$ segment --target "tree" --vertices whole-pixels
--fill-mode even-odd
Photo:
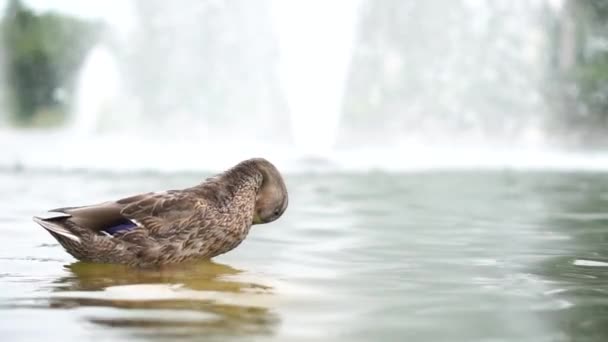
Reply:
[[[549,98],[556,114],[554,126],[565,136],[574,139],[575,143],[582,143],[586,146],[593,145],[607,145],[608,141],[605,136],[608,129],[608,0],[589,0],[583,1],[567,0],[554,26],[555,40],[554,52],[555,50],[554,66],[557,71],[551,91],[553,96]]]
[[[87,51],[92,46],[101,25],[53,13],[38,14],[27,8],[18,0],[10,0],[0,27],[2,34],[2,43],[5,48],[6,77],[9,87],[9,100],[15,121],[20,124],[28,124],[38,114],[50,111],[65,112],[66,101],[58,95],[62,89],[69,96],[73,87],[73,79]]]

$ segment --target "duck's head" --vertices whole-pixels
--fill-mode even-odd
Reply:
[[[262,183],[257,193],[254,213],[253,224],[259,224],[272,222],[279,218],[284,212],[288,205],[288,195],[285,183],[281,175],[274,165],[262,158],[257,158],[251,160],[255,168],[260,171],[263,177]]]

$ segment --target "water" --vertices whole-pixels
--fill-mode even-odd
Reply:
[[[84,339],[122,341],[201,340],[315,341],[338,340],[367,341],[387,340],[454,341],[604,341],[608,336],[606,310],[608,263],[606,248],[608,189],[605,174],[589,172],[436,171],[399,173],[311,173],[287,174],[286,179],[290,193],[290,208],[278,222],[254,228],[246,241],[235,250],[214,260],[156,271],[135,271],[116,266],[79,264],[61,249],[50,236],[30,220],[30,216],[45,208],[101,201],[143,191],[188,186],[207,176],[200,173],[136,173],[46,172],[25,170],[0,172],[3,209],[0,219],[3,247],[0,251],[0,336],[11,341]]]
[[[85,74],[86,68],[81,71],[79,92],[104,98],[109,89],[119,89],[106,105],[112,110],[101,111],[94,96],[72,113],[77,123],[80,117],[97,113],[100,133],[109,132],[131,137],[151,137],[168,141],[187,139],[193,144],[202,140],[223,143],[228,132],[248,140],[285,144],[291,142],[290,125],[287,107],[280,88],[276,66],[278,58],[277,47],[271,22],[270,1],[266,0],[255,3],[240,0],[229,3],[210,1],[185,1],[178,6],[161,1],[127,1],[115,6],[124,9],[125,17],[130,19],[129,23],[110,22],[100,44],[108,49],[107,58],[95,58],[94,49],[86,59],[84,67],[92,65],[93,73]],[[120,75],[108,83],[108,73]],[[112,71],[102,74],[99,69]]]
[[[133,8],[130,29],[112,22],[100,46],[110,51],[100,57],[99,46],[91,51],[80,73],[74,116],[77,132],[104,131],[133,138],[157,139],[169,144],[176,140],[187,140],[190,146],[226,145],[226,135],[236,136],[240,144],[272,144],[292,147],[290,153],[331,159],[335,147],[379,145],[383,148],[418,145],[443,148],[466,144],[495,147],[516,145],[521,148],[547,148],[560,145],[547,125],[552,121],[544,98],[550,66],[549,1],[524,1],[516,3],[499,1],[429,1],[422,3],[403,1],[380,3],[365,1],[278,1],[266,0],[254,5],[244,0],[230,3],[191,1],[178,7],[159,1],[130,1],[122,5]],[[105,142],[112,144],[113,136]]]
[[[364,2],[357,27],[357,34],[343,106],[338,139],[341,144],[363,146],[372,144],[391,145],[398,143],[450,146],[465,144],[492,146],[503,143],[524,146],[547,146],[553,141],[554,132],[548,127],[552,117],[543,96],[547,89],[549,76],[555,73],[550,67],[551,39],[546,24],[552,20],[548,8],[550,1],[450,1],[432,0],[422,2],[410,1]]]
[[[294,145],[300,154],[326,154],[335,142],[340,118],[342,99],[352,53],[358,6],[354,1],[337,1],[329,5],[316,1],[264,1],[254,5],[246,1],[237,1],[229,4],[193,1],[176,6],[158,1],[130,1],[120,6],[135,8],[131,21],[137,23],[130,28],[115,22],[109,23],[105,38],[90,51],[79,74],[74,106],[71,114],[74,131],[82,134],[111,132],[133,137],[161,137],[166,140],[187,139],[193,144],[203,140],[207,144],[224,143],[227,131],[241,140]],[[315,21],[315,26],[307,25],[311,20]]]
[[[92,48],[87,57],[83,66],[80,71],[76,88],[75,101],[71,125],[73,126],[74,133],[85,135],[95,134],[104,123],[99,120],[117,113],[120,109],[116,107],[116,101],[120,93],[120,77],[118,74],[118,68],[112,55],[107,48],[100,44]]]
[[[547,40],[541,15],[545,1],[431,1],[337,2],[231,1],[187,1],[178,6],[152,0],[115,5],[121,19],[110,23],[107,37],[91,51],[79,74],[71,125],[51,130],[0,129],[0,172],[0,235],[0,337],[7,341],[70,340],[121,341],[228,340],[291,341],[606,341],[608,334],[606,223],[608,153],[564,150],[551,143],[544,100]],[[264,155],[286,173],[291,205],[279,222],[253,228],[249,238],[235,250],[214,260],[148,271],[76,262],[42,229],[30,220],[32,215],[49,208],[99,202],[141,192],[189,186],[241,160]]]
[[[272,4],[273,24],[279,55],[277,69],[288,108],[291,121],[291,130],[295,144],[306,154],[324,154],[335,144],[341,117],[344,90],[349,72],[359,12],[359,1],[345,0],[328,2],[320,1],[287,1],[275,0]],[[314,25],[308,24],[314,21]]]
[[[565,150],[545,124],[548,115],[542,94],[547,90],[549,32],[546,5],[559,1],[534,0],[515,3],[504,1],[390,1],[386,4],[367,1],[335,1],[330,5],[316,1],[235,1],[230,3],[190,1],[179,6],[157,1],[128,1],[114,6],[121,19],[108,21],[106,36],[89,53],[79,73],[70,127],[34,132],[0,131],[0,144],[21,147],[0,155],[0,168],[65,169],[148,171],[177,171],[220,170],[236,161],[263,154],[285,169],[300,171],[321,168],[348,171],[499,168],[572,169],[608,169],[608,154]],[[450,34],[441,34],[448,25]]]

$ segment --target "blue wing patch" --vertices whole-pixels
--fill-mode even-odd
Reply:
[[[128,221],[123,223],[104,229],[105,232],[111,235],[114,235],[118,233],[128,231],[133,229],[137,227],[137,225],[130,221]]]

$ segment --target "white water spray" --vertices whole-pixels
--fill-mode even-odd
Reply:
[[[117,65],[114,58],[109,50],[102,45],[96,45],[88,54],[78,77],[74,108],[72,122],[74,131],[80,134],[88,135],[96,132],[99,128],[101,123],[100,120],[105,116],[115,114],[119,109],[116,105],[119,98],[121,82]]]
[[[275,32],[278,39],[279,53],[279,73],[282,86],[289,108],[293,137],[298,148],[304,153],[316,155],[327,154],[335,142],[342,109],[342,102],[350,64],[355,34],[358,10],[358,1],[346,0],[323,1],[319,0],[306,1],[296,0],[273,0],[272,9]]]
[[[133,30],[113,29],[112,50],[101,44],[91,51],[79,74],[73,120],[69,129],[57,131],[0,131],[0,146],[19,146],[0,156],[0,166],[20,165],[32,168],[177,171],[220,170],[246,157],[265,156],[283,169],[300,171],[327,164],[317,162],[324,159],[340,170],[394,170],[511,168],[530,169],[608,169],[608,155],[582,153],[566,154],[534,143],[544,137],[542,101],[537,95],[544,48],[541,24],[529,6],[509,7],[511,2],[478,1],[448,2],[397,2],[400,12],[379,2],[365,2],[366,8],[350,1],[271,0],[254,3],[246,1],[231,3],[187,1],[179,6],[160,1],[136,1]],[[444,12],[438,11],[448,4],[456,13],[449,23],[444,22]],[[378,128],[379,144],[368,144],[364,136]],[[335,145],[338,135],[348,136],[355,144]],[[528,137],[531,142],[521,148],[515,145]],[[498,135],[503,135],[502,145],[495,142]]]

